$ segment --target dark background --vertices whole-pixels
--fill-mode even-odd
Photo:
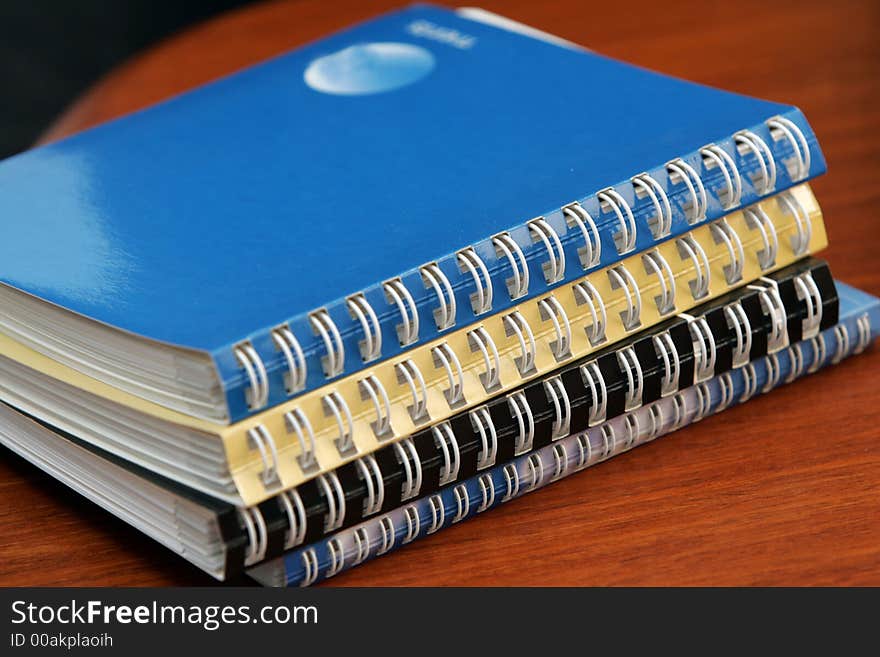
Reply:
[[[93,82],[123,60],[152,43],[217,13],[248,4],[254,0],[0,0],[0,126],[0,159],[29,147],[58,114]]]

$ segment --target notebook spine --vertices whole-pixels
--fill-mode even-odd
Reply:
[[[355,372],[368,364],[400,354],[418,344],[438,338],[451,329],[475,323],[488,314],[501,312],[518,302],[574,280],[595,269],[612,265],[624,256],[638,252],[812,177],[824,171],[824,160],[808,123],[796,109],[703,147],[584,198],[566,201],[559,208],[438,259],[271,328],[257,332],[213,355],[225,387],[230,418],[235,421]]]
[[[261,557],[281,552],[264,549],[264,544],[287,548],[314,541],[332,531],[357,524],[369,516],[388,511],[409,500],[424,496],[519,456],[659,400],[787,347],[791,342],[812,337],[838,320],[838,296],[826,262],[809,257],[758,282],[701,306],[695,314],[681,314],[648,331],[636,335],[503,396],[322,475],[260,505],[260,512],[274,506],[275,514],[264,517],[267,527],[282,509],[287,522],[275,527],[284,539],[259,539],[259,523],[243,521],[242,527],[257,538]]]
[[[749,366],[730,371],[580,433],[573,434],[552,444],[410,502],[348,529],[285,554],[282,561],[287,586],[308,586],[449,526],[641,445],[794,380],[863,350],[877,337],[879,317],[860,312],[813,337],[751,362]]]
[[[403,356],[384,361],[223,430],[224,446],[235,471],[236,485],[245,505],[252,505],[315,476],[449,418],[464,409],[473,407],[647,328],[780,268],[825,245],[826,239],[821,213],[809,187],[804,185],[748,208],[757,218],[754,224],[740,211],[601,270],[591,272],[571,286],[565,286],[514,307],[511,312],[487,316],[480,323],[448,333],[441,339],[413,349]],[[784,195],[801,214],[795,216],[780,200]]]

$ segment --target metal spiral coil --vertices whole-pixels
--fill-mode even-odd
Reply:
[[[669,198],[662,186],[652,177],[646,173],[641,173],[631,179],[636,197],[647,196],[651,201],[655,213],[648,221],[649,228],[655,240],[670,236],[673,216]]]
[[[483,261],[476,253],[473,248],[469,247],[457,253],[460,270],[471,274],[475,287],[475,292],[471,294],[470,299],[472,308],[475,315],[483,314],[491,311],[493,302],[493,284],[487,267]]]
[[[606,207],[616,215],[620,227],[618,232],[613,235],[618,254],[623,254],[634,250],[636,246],[637,234],[637,229],[634,216],[631,208],[624,198],[613,188],[608,188],[597,193],[597,197],[600,202],[600,206],[604,211]]]
[[[760,168],[760,174],[753,179],[756,192],[762,196],[771,194],[775,189],[777,175],[775,162],[772,152],[767,144],[760,136],[749,130],[743,130],[735,133],[734,138],[739,154],[744,156],[750,152],[756,159]]]
[[[808,141],[803,133],[795,123],[788,119],[777,115],[766,122],[772,138],[777,141],[784,139],[788,140],[794,150],[794,164],[788,169],[793,181],[799,181],[808,178],[811,167],[811,153]]]
[[[570,228],[578,228],[584,237],[584,246],[578,248],[578,255],[582,268],[586,270],[598,266],[601,261],[601,243],[599,231],[592,217],[587,210],[576,201],[563,207],[562,211]]]
[[[708,207],[708,200],[705,188],[699,175],[690,164],[679,158],[670,162],[666,166],[672,185],[680,183],[684,184],[690,196],[690,201],[685,206],[687,222],[692,225],[705,220]]]
[[[505,256],[512,269],[512,277],[505,281],[512,301],[527,295],[529,288],[529,272],[528,263],[524,254],[519,246],[508,233],[501,233],[492,237],[492,242],[495,248],[497,257]]]
[[[707,169],[718,167],[724,177],[725,185],[723,192],[718,195],[723,208],[727,210],[736,207],[740,204],[742,195],[742,179],[733,159],[724,149],[714,144],[710,144],[700,149],[704,164]]]
[[[558,234],[542,216],[529,221],[526,224],[534,241],[542,241],[548,253],[548,261],[542,265],[546,283],[552,285],[562,280],[565,275],[565,255],[562,243]]]

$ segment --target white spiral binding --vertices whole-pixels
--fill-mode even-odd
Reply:
[[[777,354],[769,354],[765,359],[765,363],[767,371],[767,380],[761,391],[761,392],[765,394],[770,391],[778,385],[781,375],[781,368],[779,363]]]
[[[644,391],[644,377],[642,369],[637,357],[635,351],[632,347],[626,347],[616,352],[619,363],[625,373],[627,380],[627,387],[625,407],[626,411],[634,410],[642,405],[642,399]]]
[[[813,350],[813,359],[807,371],[811,374],[816,372],[824,363],[827,357],[827,349],[825,339],[823,333],[820,333],[812,339],[811,343]]]
[[[591,316],[592,323],[585,327],[588,339],[593,347],[605,341],[606,337],[605,333],[607,324],[607,316],[605,304],[595,287],[587,279],[574,285],[572,289],[575,295],[577,305],[587,305]]]
[[[502,498],[502,502],[506,502],[519,494],[520,482],[519,474],[514,464],[509,464],[503,467],[503,475],[505,479],[506,489],[504,496]]]
[[[534,242],[539,240],[543,242],[546,248],[549,260],[542,265],[546,283],[552,285],[562,280],[565,275],[565,253],[559,235],[542,216],[529,221],[527,225]]]
[[[653,204],[655,215],[648,220],[648,225],[655,240],[668,236],[671,232],[673,215],[668,197],[662,186],[652,177],[646,173],[642,173],[633,177],[631,180],[637,200],[640,196],[647,196]]]
[[[744,386],[743,392],[740,398],[740,403],[747,401],[752,398],[757,390],[757,376],[752,362],[749,362],[742,370]]]
[[[617,437],[614,425],[610,424],[603,424],[600,431],[602,438],[602,442],[603,448],[600,456],[600,460],[605,460],[613,456],[617,449]]]
[[[703,418],[705,411],[705,399],[704,388],[705,384],[699,384],[694,386],[694,390],[696,399],[696,410],[691,419],[691,424],[698,422]]]
[[[404,501],[410,499],[419,495],[422,483],[422,473],[421,462],[417,451],[410,438],[406,438],[392,445],[398,461],[403,467],[406,479],[401,485],[401,500]]]
[[[495,493],[494,482],[490,474],[484,474],[478,479],[478,483],[481,493],[481,503],[477,509],[477,513],[481,513],[493,505],[495,500]]]
[[[469,416],[473,427],[480,436],[481,444],[481,449],[478,456],[477,470],[481,470],[493,466],[496,460],[498,444],[498,439],[496,430],[490,414],[486,407],[480,407],[469,412]]]
[[[798,298],[804,301],[806,306],[806,315],[802,321],[802,340],[810,339],[819,333],[823,312],[823,306],[821,294],[810,272],[806,272],[794,278],[794,282]]]
[[[646,441],[651,441],[657,438],[662,427],[664,424],[663,408],[658,402],[649,406],[649,414],[651,418],[652,426],[651,430],[646,437]]]
[[[333,532],[341,527],[344,521],[346,513],[346,504],[345,495],[341,484],[335,471],[331,471],[320,475],[315,479],[321,489],[327,502],[328,509],[325,518],[324,531],[327,533]]]
[[[573,202],[561,209],[569,227],[577,227],[581,232],[584,238],[584,246],[578,248],[578,255],[583,269],[587,270],[598,265],[601,260],[601,244],[599,231],[593,219],[586,209],[577,202]]]
[[[501,233],[491,238],[498,257],[505,256],[511,265],[513,275],[506,283],[511,300],[516,299],[527,295],[529,287],[529,270],[527,261],[524,254],[519,246],[508,233]]]
[[[709,412],[711,408],[711,391],[706,382],[695,386],[695,390],[697,398],[697,410],[691,419],[691,423],[696,423],[703,419]]]
[[[694,346],[695,362],[695,382],[700,383],[713,377],[716,362],[717,348],[713,335],[704,316],[696,317],[684,313],[680,316],[687,319]]]
[[[718,195],[724,209],[730,209],[740,204],[742,195],[742,179],[732,157],[722,148],[714,144],[710,144],[700,149],[704,164],[707,170],[716,165],[722,173],[725,181],[724,193]]]
[[[268,376],[263,361],[249,342],[243,342],[235,347],[233,352],[240,365],[245,371],[250,386],[245,393],[246,401],[250,410],[255,410],[265,407],[268,401],[269,391]]]
[[[588,426],[595,426],[606,421],[607,407],[607,387],[605,381],[596,361],[592,361],[580,367],[580,371],[583,379],[590,391],[591,397],[591,402],[588,420]]]
[[[812,224],[809,214],[802,204],[796,196],[787,191],[777,196],[780,205],[785,211],[792,215],[795,220],[797,229],[797,234],[791,237],[792,248],[796,256],[800,256],[805,255],[808,251],[812,235]]]
[[[465,402],[464,391],[463,371],[459,359],[447,343],[443,343],[431,349],[433,356],[435,367],[443,367],[447,375],[449,388],[443,392],[451,409]]]
[[[848,353],[850,349],[850,337],[848,329],[845,324],[839,324],[834,327],[834,331],[837,343],[835,351],[831,359],[832,364],[838,364]]]
[[[384,501],[385,493],[383,476],[378,464],[373,455],[368,455],[354,462],[364,483],[367,490],[367,496],[363,504],[363,515],[364,517],[376,514],[381,511]]]
[[[426,531],[427,535],[434,533],[443,527],[445,519],[445,509],[439,493],[431,496],[428,500],[432,518],[431,524]]]
[[[629,271],[622,264],[608,269],[608,275],[611,282],[612,289],[622,289],[626,297],[627,305],[627,309],[620,314],[625,330],[630,331],[640,326],[641,298],[641,294],[637,282]]]
[[[351,565],[355,566],[358,565],[368,558],[369,555],[370,547],[369,537],[364,527],[354,529],[353,536],[355,542],[356,552],[354,560]]]
[[[647,273],[656,275],[661,287],[661,294],[654,297],[658,312],[662,315],[672,313],[675,309],[675,281],[674,274],[667,260],[661,255],[659,251],[656,250],[642,254],[642,259]]]
[[[304,390],[307,377],[307,365],[304,353],[299,343],[287,325],[282,325],[272,330],[271,335],[277,349],[282,352],[288,367],[288,371],[285,376],[285,384],[288,395]]]
[[[304,542],[307,530],[307,516],[304,504],[299,494],[296,489],[291,489],[280,494],[279,498],[288,520],[288,530],[285,537],[285,550],[288,550]]]
[[[331,414],[336,421],[338,429],[338,435],[334,442],[340,455],[346,456],[356,452],[356,447],[353,441],[353,419],[349,407],[342,397],[337,391],[333,391],[322,398],[323,405],[326,413]]]
[[[553,445],[554,465],[554,472],[549,481],[555,481],[561,478],[566,474],[568,457],[567,451],[564,443],[556,443]]]
[[[309,314],[310,322],[315,333],[320,336],[325,346],[326,354],[321,360],[326,378],[333,378],[342,374],[344,370],[344,363],[345,355],[344,346],[340,332],[326,310],[322,309]]]
[[[752,331],[749,319],[739,302],[734,302],[724,307],[723,311],[726,317],[728,326],[734,330],[737,342],[732,354],[732,367],[735,369],[743,366],[749,361],[752,344]]]
[[[733,228],[723,218],[709,226],[713,237],[716,243],[724,243],[728,251],[730,262],[723,268],[727,284],[732,285],[742,280],[743,270],[745,258],[743,245],[739,236]]]
[[[535,362],[536,344],[534,336],[530,326],[523,316],[517,311],[503,317],[505,333],[508,337],[515,335],[519,342],[521,355],[514,359],[520,374],[524,376],[532,373],[535,368]]]
[[[691,416],[691,424],[701,421],[706,413],[706,407],[705,398],[706,394],[705,383],[694,386],[694,390],[697,404],[695,413]]]
[[[533,414],[529,405],[523,392],[518,392],[508,396],[508,403],[516,418],[518,425],[519,433],[516,440],[515,447],[515,455],[519,455],[532,449],[535,427]]]
[[[774,353],[788,347],[787,318],[786,311],[778,290],[777,282],[768,278],[762,278],[758,281],[764,285],[749,285],[748,288],[758,291],[763,311],[768,315],[771,321],[771,330],[768,336],[768,353]]]
[[[793,181],[803,180],[808,176],[811,168],[811,154],[808,142],[802,131],[793,121],[780,116],[767,120],[766,124],[770,130],[771,136],[776,141],[786,138],[791,144],[794,151],[795,164],[789,171]]]
[[[756,192],[763,196],[771,193],[775,190],[777,171],[772,152],[766,142],[754,132],[747,130],[742,130],[734,134],[734,139],[739,153],[743,156],[750,152],[755,156],[761,171],[760,176],[755,176],[753,182]]]
[[[570,321],[563,307],[555,297],[551,295],[538,301],[539,312],[542,320],[552,322],[556,335],[556,340],[549,343],[556,361],[563,360],[571,356],[571,341],[572,337]]]
[[[414,423],[419,424],[429,419],[427,408],[427,390],[425,380],[418,366],[412,360],[408,359],[395,364],[398,383],[406,383],[409,388],[412,395],[413,403],[408,408],[410,416]]]
[[[486,391],[491,392],[500,386],[500,360],[498,351],[495,342],[484,328],[481,326],[467,333],[473,351],[479,351],[484,358],[485,370],[479,377]]]
[[[299,466],[303,473],[308,474],[317,471],[319,467],[316,454],[315,437],[311,424],[302,409],[296,408],[291,411],[286,412],[283,417],[287,433],[295,433],[300,447],[300,454],[297,458]]]
[[[800,343],[796,343],[788,348],[787,353],[788,353],[791,365],[789,372],[785,379],[785,383],[790,383],[801,376],[803,372],[805,364],[803,353]]]
[[[689,192],[691,199],[686,207],[690,210],[686,215],[688,223],[692,225],[705,219],[708,205],[706,190],[697,172],[686,162],[682,159],[676,159],[666,165],[672,185],[677,183],[676,178],[680,179]]]
[[[308,587],[315,583],[319,575],[319,565],[316,553],[314,548],[310,548],[302,552],[301,558],[303,563],[304,573],[303,579],[300,584],[300,587]]]
[[[381,325],[375,311],[366,299],[363,294],[357,294],[348,298],[346,302],[350,315],[353,319],[357,319],[361,326],[364,334],[364,339],[359,344],[362,360],[368,362],[378,359],[381,355],[382,341]]]
[[[578,461],[575,467],[575,471],[579,471],[589,466],[592,460],[592,446],[588,434],[582,433],[577,436],[578,451]]]
[[[553,406],[555,414],[551,431],[552,439],[555,440],[561,438],[566,437],[570,434],[571,406],[570,400],[567,392],[559,377],[555,377],[545,380],[543,384],[547,395]]]
[[[470,295],[470,300],[474,314],[478,315],[491,311],[493,303],[493,285],[488,269],[482,259],[478,256],[473,248],[469,247],[457,253],[460,271],[470,273],[474,281],[476,291]]]
[[[676,243],[679,253],[682,258],[690,258],[693,262],[695,274],[695,279],[689,281],[689,287],[694,300],[698,300],[708,295],[711,282],[711,270],[708,258],[702,246],[690,234],[677,240]]]
[[[621,229],[613,235],[618,254],[623,254],[635,249],[637,236],[637,228],[632,210],[624,198],[614,188],[608,188],[597,193],[597,197],[600,202],[600,208],[604,211],[606,206],[616,214]]]
[[[405,346],[418,341],[419,325],[418,309],[414,299],[409,291],[403,283],[401,279],[397,278],[384,283],[383,288],[387,299],[396,305],[401,315],[402,323],[396,326],[396,330],[400,345]]]
[[[438,298],[439,308],[435,309],[433,314],[438,331],[447,330],[455,325],[457,306],[453,288],[449,280],[436,263],[428,263],[419,269],[426,288],[433,288]]]
[[[395,530],[392,518],[387,515],[381,518],[379,522],[380,531],[381,531],[382,542],[376,552],[377,556],[384,554],[391,550],[394,546],[395,540]]]
[[[391,432],[391,403],[385,388],[375,375],[370,375],[358,381],[363,390],[362,396],[369,398],[373,404],[376,415],[376,420],[370,424],[375,436],[379,439],[388,436]]]
[[[279,462],[277,448],[273,437],[266,427],[262,424],[258,424],[246,431],[248,439],[249,446],[256,448],[259,452],[263,465],[261,476],[262,483],[267,487],[277,484],[279,482],[277,466]]]
[[[460,484],[454,487],[453,492],[457,507],[456,514],[452,519],[450,524],[454,524],[460,521],[466,517],[470,508],[470,501],[466,486],[464,484]]]
[[[856,323],[859,335],[859,339],[856,347],[853,353],[858,354],[865,350],[871,342],[871,327],[869,315],[866,313],[857,318]]]
[[[406,544],[417,538],[420,528],[420,519],[417,508],[413,505],[409,505],[404,508],[404,512],[407,525],[407,532],[402,541],[402,544]]]
[[[632,448],[637,441],[641,433],[641,426],[637,414],[630,413],[623,416],[625,429],[626,429],[626,437],[624,441],[624,445],[627,449]]]
[[[345,560],[344,550],[337,538],[332,538],[327,541],[327,548],[331,560],[330,567],[325,571],[324,575],[325,579],[335,576],[344,568]]]
[[[734,385],[730,372],[725,372],[719,379],[719,385],[722,397],[716,410],[716,413],[727,409],[733,401],[734,393]]]
[[[676,431],[682,427],[686,412],[687,411],[685,399],[682,393],[678,393],[672,397],[673,419],[669,431]]]
[[[522,490],[525,492],[531,492],[543,478],[544,471],[543,462],[539,454],[533,453],[527,458],[527,466],[529,469],[528,486]]]
[[[760,232],[763,244],[763,248],[757,252],[759,265],[763,271],[765,271],[775,266],[778,252],[778,238],[775,227],[771,220],[760,206],[752,206],[754,207],[744,209],[743,212],[751,228],[757,228]]]
[[[665,398],[677,392],[679,388],[679,382],[681,366],[679,355],[672,339],[669,333],[665,331],[653,337],[653,342],[655,350],[663,362],[664,368],[664,374],[661,380],[661,396]]]
[[[455,481],[458,477],[461,462],[459,446],[450,425],[446,421],[432,427],[432,433],[434,437],[435,444],[439,447],[443,456],[444,462],[440,472],[440,485],[442,486]]]
[[[239,515],[244,524],[248,539],[248,546],[245,557],[245,566],[249,566],[262,561],[265,557],[268,544],[268,532],[265,520],[259,508],[255,507],[239,509]]]

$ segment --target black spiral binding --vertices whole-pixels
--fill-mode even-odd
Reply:
[[[340,499],[328,500],[317,478],[296,487],[305,514],[305,529],[298,544],[308,544],[322,537],[332,505],[337,528],[351,527],[365,519],[365,511],[387,512],[408,499],[433,494],[443,486],[475,476],[481,469],[512,460],[516,455],[549,445],[557,438],[577,432],[699,383],[698,373],[702,370],[713,377],[768,354],[768,337],[774,329],[771,314],[761,296],[780,300],[788,344],[810,338],[809,332],[825,330],[838,322],[838,297],[827,263],[810,257],[699,307],[691,314],[681,314],[529,384],[374,453],[369,468],[358,467],[358,462],[349,462],[334,471],[344,494],[344,517],[337,518]],[[278,556],[289,546],[288,516],[277,497],[258,505],[267,529],[266,557]],[[376,488],[383,486],[380,506]],[[235,555],[247,553],[240,546]]]

